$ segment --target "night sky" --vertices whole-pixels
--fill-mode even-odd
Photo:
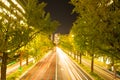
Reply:
[[[47,12],[50,12],[52,19],[55,20],[59,21],[61,25],[59,26],[56,32],[59,33],[64,34],[68,34],[72,26],[72,24],[75,20],[76,18],[76,14],[70,14],[72,13],[72,9],[74,8],[71,4],[67,3],[71,0],[39,0],[41,1],[45,1],[43,2],[47,3],[47,5],[45,9]]]

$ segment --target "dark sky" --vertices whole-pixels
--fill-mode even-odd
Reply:
[[[45,9],[47,12],[50,12],[52,19],[57,20],[60,22],[61,26],[59,26],[56,32],[64,34],[69,33],[70,30],[72,26],[72,24],[75,20],[76,19],[76,15],[75,14],[71,14],[73,7],[72,5],[68,3],[70,0],[41,0],[39,1],[43,1],[47,3],[47,5]]]

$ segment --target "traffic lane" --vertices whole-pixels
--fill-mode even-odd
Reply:
[[[94,71],[100,76],[104,79],[107,80],[114,80],[114,75],[115,74],[112,74],[102,67],[100,67],[100,66],[95,64],[94,67]],[[88,60],[84,59],[82,59],[83,64],[88,66],[89,68],[90,66],[90,62]],[[118,76],[115,80],[120,80],[120,78]]]
[[[71,78],[69,72],[69,68],[66,67],[68,67],[65,61],[64,62],[64,58],[61,58],[58,52],[57,55],[57,61],[56,59],[57,63],[55,64],[57,64],[56,68],[57,66],[57,80],[71,80]]]
[[[78,65],[74,62],[65,54],[64,55],[66,56],[66,60],[68,61],[65,61],[69,63],[68,64],[72,67],[70,68],[74,71],[72,72],[76,72],[76,71],[78,72],[73,74],[77,75],[79,76],[75,76],[78,77],[82,80],[92,80],[91,77],[88,76]],[[78,74],[79,74],[80,75],[78,75]]]
[[[76,63],[75,64],[72,60],[71,63],[74,69],[78,72],[79,76],[81,76],[82,79],[80,80],[93,80],[80,68]]]
[[[96,64],[94,64],[94,72],[96,73],[101,77],[106,80],[114,80],[114,75],[115,74],[109,71],[103,67]],[[84,58],[82,58],[82,63],[90,68],[91,66],[91,65],[90,61]],[[120,78],[117,74],[117,78],[115,80],[120,80]],[[74,54],[71,54],[72,57],[74,57]],[[80,60],[80,57],[78,57],[78,60]]]
[[[57,56],[57,65],[58,69],[57,74],[58,74],[57,79],[60,80],[93,80],[83,72],[78,66],[79,65],[77,65],[70,59],[69,58],[60,48],[57,48],[56,52],[57,51],[58,58]]]
[[[27,74],[23,76],[20,80],[48,80],[46,79],[50,80],[54,80],[55,76],[55,69],[56,65],[55,67],[56,61],[56,54],[54,53],[50,53],[50,55],[49,55],[43,60],[37,63]]]
[[[38,79],[35,80],[55,80],[55,74],[56,62],[56,54],[54,52],[54,55],[52,59],[50,59],[50,63],[52,63],[50,65],[44,74],[43,77],[41,77]]]

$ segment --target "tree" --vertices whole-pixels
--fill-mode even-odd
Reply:
[[[53,46],[53,44],[51,40],[49,39],[48,34],[42,33],[44,34],[38,34],[27,46],[28,48],[28,52],[30,52],[26,55],[29,55],[33,57],[36,61],[39,60],[39,59],[41,56],[42,55],[48,50],[52,48]],[[31,46],[32,46],[32,47],[31,48]]]
[[[59,44],[58,45],[62,48],[68,51],[72,52],[72,48],[73,48],[72,44],[70,42],[69,35],[60,35],[59,40]]]
[[[120,55],[119,57],[120,53],[120,13],[119,15],[120,10],[119,12],[120,6],[120,1],[118,0],[113,0],[113,3],[107,7],[105,15],[101,18],[103,18],[103,22],[106,26],[105,25],[102,31],[101,29],[102,33],[101,32],[102,36],[103,37],[104,35],[104,38],[102,38],[101,37],[102,44],[105,44],[103,45],[107,47],[99,47],[99,49],[104,51],[108,53],[105,54],[109,56],[110,58],[111,56],[112,64],[113,68],[114,66],[115,77],[116,79],[116,65],[115,67],[116,63],[115,64],[116,60],[120,60]]]
[[[90,54],[92,57],[92,65],[93,63],[94,57],[94,53],[98,50],[107,51],[109,55],[116,57],[118,60],[119,58],[119,56],[117,56],[119,53],[119,38],[120,34],[119,23],[120,15],[118,14],[119,12],[120,4],[119,6],[120,1],[116,0],[108,1],[110,0],[103,1],[97,0],[93,2],[92,0],[89,1],[71,0],[71,4],[72,4],[76,7],[72,11],[78,13],[78,17],[76,21],[74,23],[76,27],[75,28],[79,30],[79,32],[75,32],[75,34],[80,35],[78,36],[82,38],[77,39],[82,41],[83,42],[81,43],[79,40],[81,46],[81,44],[83,43],[87,43],[86,48],[86,49]],[[91,65],[91,71],[93,71],[92,69],[94,68]],[[116,48],[115,46],[116,44]]]
[[[49,32],[54,29],[58,26],[57,23],[59,22],[55,21],[49,20],[50,16],[48,16],[44,10],[44,8],[46,5],[45,3],[41,3],[39,4],[37,0],[29,0],[23,1],[17,0],[18,2],[18,4],[15,3],[10,1],[7,3],[14,4],[14,6],[12,5],[8,6],[4,5],[4,2],[2,1],[0,1],[0,11],[1,9],[0,18],[0,49],[0,53],[2,53],[2,57],[1,74],[1,80],[6,80],[6,74],[7,62],[9,55],[14,55],[14,52],[18,50],[22,47],[24,46],[33,39],[36,35],[37,34],[41,32],[46,32],[46,30]],[[55,23],[57,24],[54,26],[52,26],[54,22]],[[17,7],[17,5],[21,6],[22,7]],[[49,31],[48,31],[48,27],[51,30]],[[50,24],[50,26],[47,25]]]

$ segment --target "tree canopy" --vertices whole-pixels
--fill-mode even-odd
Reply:
[[[9,56],[10,55],[14,55],[14,52],[21,48],[22,47],[26,45],[39,33],[45,33],[49,34],[53,33],[55,29],[59,26],[59,22],[51,19],[50,13],[46,13],[44,9],[46,5],[46,3],[42,2],[43,3],[39,3],[38,0],[5,0],[7,1],[2,0],[1,2],[0,0],[0,46],[0,53],[2,57],[1,76],[1,80],[6,80],[6,68],[7,60]]]
[[[120,18],[120,13],[119,15],[120,9],[120,1],[118,0],[108,0],[104,1],[98,0],[94,1],[88,0],[90,1],[78,0],[71,0],[71,4],[72,4],[76,7],[73,10],[73,12],[79,13],[78,14],[77,20],[74,23],[72,30],[73,34],[78,37],[75,38],[79,45],[83,45],[81,47],[85,45],[88,47],[86,48],[94,49],[96,48],[100,50],[104,51],[108,53],[107,55],[110,55],[116,57],[118,59],[120,58],[119,54],[120,50]]]
[[[85,50],[87,51],[90,56],[91,54],[92,59],[91,64],[91,71],[93,71],[93,67],[94,59],[95,55],[105,55],[111,58],[113,66],[114,64],[114,60],[119,60],[120,58],[120,13],[120,1],[118,0],[98,0],[94,1],[90,0],[89,1],[83,0],[71,0],[70,2],[73,6],[74,4],[73,14],[74,12],[78,14],[76,21],[73,24],[72,30],[71,31],[75,38],[74,39],[76,47],[79,50]]]

